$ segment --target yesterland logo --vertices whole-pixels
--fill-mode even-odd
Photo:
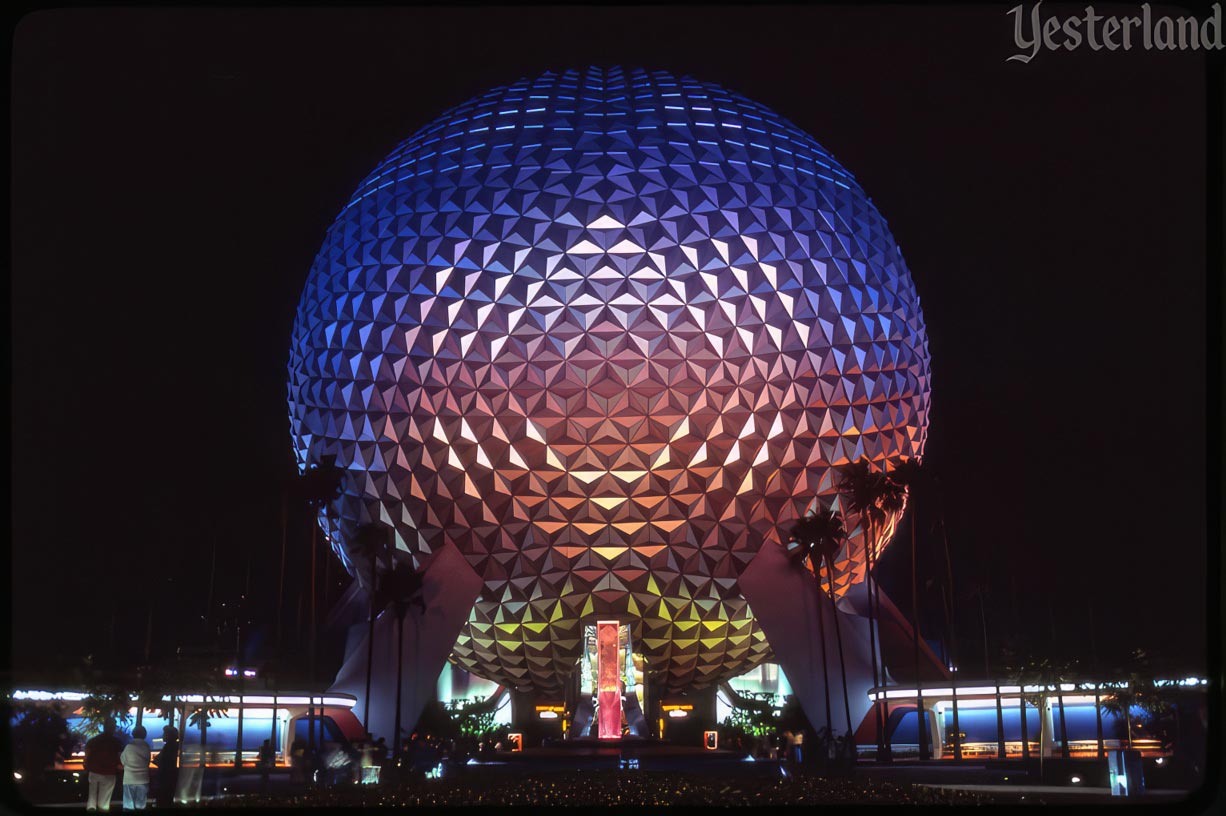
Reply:
[[[1142,3],[1137,16],[1107,16],[1096,14],[1093,6],[1087,6],[1081,16],[1041,18],[1040,0],[1025,15],[1021,4],[1006,12],[1014,18],[1014,41],[1021,53],[1007,57],[1007,61],[1030,62],[1042,48],[1054,51],[1061,48],[1071,51],[1085,45],[1095,51],[1140,48],[1147,50],[1174,50],[1223,49],[1220,3],[1213,3],[1211,15],[1202,21],[1192,16],[1172,18],[1166,15],[1154,16],[1149,3]]]

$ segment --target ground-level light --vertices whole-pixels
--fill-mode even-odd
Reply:
[[[693,704],[689,703],[666,703],[661,706],[661,710],[665,713],[667,717],[674,719],[679,719],[687,717],[693,709]]]
[[[556,720],[565,713],[565,708],[563,705],[551,704],[537,704],[535,710],[539,719],[546,720]]]

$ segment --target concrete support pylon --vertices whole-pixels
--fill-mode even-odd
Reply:
[[[483,581],[453,545],[449,543],[438,551],[423,574],[424,612],[412,605],[404,619],[401,726],[407,736],[434,695],[437,680],[483,585]],[[398,646],[396,638],[398,624],[394,610],[389,607],[376,619],[369,729],[374,736],[384,736],[392,744],[395,715]],[[354,713],[360,720],[364,713],[368,633],[367,624],[361,624],[366,634],[354,640],[329,691],[355,695]]]
[[[826,722],[820,635],[825,635],[831,700],[831,718],[835,735],[846,734],[847,726],[844,710],[835,624],[829,599],[822,594],[812,574],[796,567],[779,544],[766,543],[738,578],[739,587],[757,621],[761,624],[776,660],[780,664],[810,723],[820,729]],[[835,606],[843,643],[852,731],[856,730],[871,708],[869,692],[873,685],[868,623],[849,598],[842,598]],[[824,632],[819,633],[818,610],[819,596],[823,606]],[[862,584],[850,589],[851,594],[862,589]]]

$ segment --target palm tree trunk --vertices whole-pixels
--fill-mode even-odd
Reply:
[[[827,650],[824,627],[823,601],[821,588],[820,567],[815,565],[814,574],[817,581],[817,616],[822,664],[823,684],[827,733],[830,740],[834,740],[829,683],[829,675],[827,661]],[[828,759],[828,755],[823,760]]]
[[[270,742],[274,751],[274,760],[275,758],[275,752],[279,743],[277,737],[277,714],[278,692],[276,684],[274,683],[272,698],[272,711],[270,731]]]
[[[913,643],[915,674],[914,680],[917,692],[917,715],[919,760],[930,759],[928,745],[926,715],[924,704],[920,668],[920,628],[918,598],[916,530],[918,523],[918,506],[914,505],[912,510],[911,523],[911,576],[913,631]]]
[[[834,571],[833,560],[832,556],[827,556],[827,569],[829,577],[829,595],[832,608],[838,653],[847,728],[846,748],[850,753],[850,758],[853,762],[856,757],[853,732],[854,726],[850,717],[849,694],[847,683],[843,643],[834,592]]]
[[[295,642],[298,649],[301,649],[302,643],[301,644],[303,628],[302,622],[305,599],[300,588],[297,594],[295,624],[294,630],[297,635]]]
[[[1006,754],[1004,732],[1003,712],[999,682],[994,677],[990,667],[990,653],[986,622],[986,615],[983,600],[982,590],[978,596],[981,615],[984,648],[985,678],[993,681],[995,688],[995,696],[997,719],[997,747],[999,759],[1004,759]]]
[[[143,723],[145,674],[150,663],[152,630],[153,626],[153,602],[151,597],[149,601],[143,663],[138,673],[138,684],[136,726],[141,726]]]
[[[1101,703],[1101,683],[1098,677],[1098,670],[1093,609],[1093,604],[1089,603],[1088,611],[1092,666],[1095,677],[1095,703],[1096,725],[1097,757],[1101,759],[1105,758],[1105,752]]]
[[[1063,674],[1061,673],[1055,679],[1056,693],[1060,711],[1059,721],[1060,727],[1061,758],[1065,760],[1069,759],[1069,749],[1067,735],[1062,685],[1063,685]],[[1051,626],[1051,641],[1053,649],[1059,638],[1054,615],[1054,607],[1050,595],[1048,601],[1049,618]]]
[[[956,675],[951,686],[952,692],[952,698],[954,754],[955,762],[961,761],[963,757],[962,750],[962,735],[960,729],[959,710],[957,692],[957,679]]]
[[[1101,697],[1100,684],[1095,680],[1095,701],[1096,723],[1097,757],[1101,760],[1105,755],[1105,751],[1101,704]]]
[[[989,649],[986,622],[986,615],[981,591],[977,591],[977,597],[979,604],[981,615],[981,626],[983,641],[985,669],[985,680],[992,679],[989,660]]]
[[[1022,754],[1023,760],[1028,760],[1030,756],[1029,741],[1027,708],[1023,691],[1019,691],[1019,705],[1022,747]],[[1022,688],[1022,681],[1019,679],[1019,688]]]
[[[239,771],[242,767],[242,757],[244,714],[243,700],[244,696],[245,675],[242,657],[242,643],[241,636],[242,630],[241,623],[236,629],[236,669],[238,673],[239,695],[239,704],[237,720],[236,737],[237,742],[234,761],[234,768]]]
[[[1040,716],[1039,720],[1040,728],[1039,740],[1040,754],[1040,785],[1044,780],[1044,763],[1046,752],[1044,749],[1044,738],[1047,728],[1047,706],[1048,698],[1045,692],[1040,696],[1039,705],[1039,712]]]
[[[276,624],[276,643],[278,652],[282,645],[282,624],[286,555],[288,520],[288,489],[283,487],[281,497],[281,541],[277,601]]]
[[[873,687],[880,688],[877,653],[876,622],[872,576],[873,560],[873,538],[874,526],[867,510],[862,517],[864,521],[866,571],[865,580],[868,597],[868,618],[870,638],[870,656]],[[885,725],[881,701],[875,700],[873,704],[877,736],[876,761],[887,761],[885,742]]]
[[[310,597],[309,601],[310,609],[309,631],[310,635],[309,652],[309,675],[310,683],[308,717],[308,728],[309,732],[308,745],[312,748],[316,747],[315,730],[315,720],[314,691],[316,675],[316,594],[318,519],[313,516],[311,522],[311,538]]]
[[[1061,757],[1066,760],[1070,758],[1070,749],[1068,743],[1064,700],[1063,695],[1062,684],[1058,679],[1057,684],[1057,699],[1060,709],[1061,750]]]
[[[403,629],[404,611],[397,609],[398,650],[397,655],[397,679],[394,722],[394,734],[393,755],[394,765],[398,768],[401,755],[401,725],[402,703],[403,659]]]
[[[944,597],[947,626],[947,633],[950,643],[950,651],[954,668],[952,685],[953,689],[953,698],[952,702],[954,727],[954,758],[956,762],[962,761],[962,749],[956,683],[959,652],[957,648],[956,625],[954,610],[952,599],[954,594],[952,574],[952,564],[949,552],[947,530],[942,512],[941,522],[943,545],[947,571],[948,597]]]
[[[367,734],[371,734],[370,715],[370,701],[373,670],[373,657],[376,619],[374,578],[376,571],[372,561],[372,580],[370,590],[370,603],[368,641],[367,667],[365,687],[363,726]]]
[[[234,767],[237,772],[242,770],[243,738],[244,706],[243,704],[244,696],[242,685],[242,680],[240,679],[239,700],[239,704],[237,720],[236,748],[234,762]],[[240,670],[240,677],[241,679],[241,668]]]
[[[216,559],[216,539],[214,534],[212,545],[211,564],[210,573],[206,603],[205,622],[206,636],[210,638],[210,645],[215,648],[218,644],[212,638],[209,632],[211,628],[211,616],[214,587]]]
[[[1003,706],[999,682],[994,679],[995,687],[995,697],[997,717],[998,751],[998,759],[1002,760],[1006,758],[1006,747],[1003,712]]]
[[[323,554],[324,566],[323,577],[323,581],[321,589],[321,597],[322,605],[325,611],[330,608],[331,580],[332,553],[331,548],[326,548]]]

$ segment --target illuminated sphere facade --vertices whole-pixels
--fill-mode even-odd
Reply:
[[[523,689],[558,690],[578,661],[584,624],[613,617],[628,623],[653,679],[669,689],[702,687],[741,673],[771,656],[769,647],[737,585],[738,576],[762,546],[776,545],[817,494],[836,500],[837,466],[865,457],[877,463],[921,454],[927,428],[929,361],[919,298],[886,223],[849,172],[809,136],[764,107],[714,85],[658,73],[593,70],[541,76],[489,92],[449,112],[397,147],[360,186],[333,224],[311,270],[293,328],[289,386],[290,421],[300,467],[332,454],[347,472],[343,495],[320,516],[335,551],[361,580],[367,566],[350,544],[357,525],[374,521],[394,528],[397,547],[422,567],[449,541],[485,580],[482,591],[453,651],[453,660],[478,675]],[[854,514],[846,515],[853,539],[836,560],[838,592],[863,577],[863,533]]]

